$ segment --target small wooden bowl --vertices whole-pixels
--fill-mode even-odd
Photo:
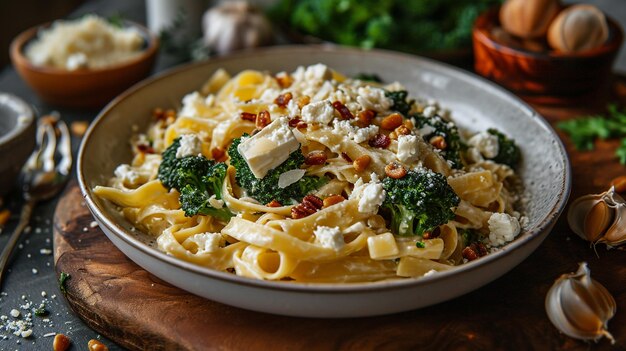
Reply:
[[[15,182],[20,170],[32,151],[35,145],[36,122],[34,113],[30,106],[21,99],[11,94],[0,92],[0,153],[2,161],[0,163],[0,196],[4,195],[14,188]]]
[[[81,69],[73,71],[43,66],[34,66],[24,54],[25,45],[35,38],[40,29],[48,27],[50,23],[30,28],[18,35],[12,42],[10,48],[10,55],[12,63],[20,75],[42,100],[51,105],[74,108],[100,108],[133,84],[141,80],[149,75],[154,65],[159,44],[158,38],[145,27],[135,23],[126,21],[126,25],[137,28],[145,39],[145,48],[140,55],[128,61],[100,69]]]
[[[568,103],[607,87],[612,73],[612,66],[623,40],[623,31],[617,23],[607,16],[609,28],[609,38],[602,46],[583,52],[570,54],[552,51],[542,52],[534,52],[507,45],[495,40],[492,35],[492,30],[500,25],[498,17],[499,7],[484,13],[477,18],[473,30],[473,43],[476,72],[512,91],[526,100],[538,103],[553,104]]]

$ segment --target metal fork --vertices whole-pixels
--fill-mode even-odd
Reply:
[[[20,177],[20,181],[25,202],[22,207],[19,222],[9,239],[6,246],[0,255],[0,288],[2,284],[2,279],[13,251],[22,233],[29,223],[33,209],[37,203],[54,197],[65,185],[70,176],[70,171],[72,163],[71,144],[70,135],[66,124],[61,120],[50,118],[42,118],[38,124],[37,133],[37,148],[30,156],[23,168]],[[55,155],[59,154],[59,162],[55,162]],[[57,132],[60,137],[57,141]]]

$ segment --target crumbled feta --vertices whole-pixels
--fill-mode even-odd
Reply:
[[[398,135],[398,145],[397,158],[402,162],[415,162],[419,155],[419,145],[418,141],[417,136],[413,135]]]
[[[332,105],[329,100],[320,101],[311,103],[302,108],[302,118],[305,122],[310,123],[320,123],[326,126],[334,117],[334,109]]]
[[[289,186],[290,185],[295,183],[301,179],[304,175],[306,171],[303,169],[292,169],[294,170],[290,170],[283,173],[279,176],[278,185],[279,188],[283,189]]]
[[[421,128],[419,130],[419,134],[422,136],[427,136],[431,134],[436,131],[436,129],[430,125],[426,124]]]
[[[357,126],[351,124],[350,120],[336,120],[334,123],[334,133],[342,135],[346,135],[357,143],[361,143],[366,141],[370,139],[374,136],[379,132],[379,127],[375,125],[371,125],[367,127],[361,128]]]
[[[438,108],[435,106],[430,105],[425,107],[422,114],[426,117],[429,118],[433,117],[436,115]]]
[[[21,337],[23,338],[27,338],[31,336],[33,332],[32,329],[28,329],[26,330],[21,332]]]
[[[497,136],[491,134],[485,131],[486,132],[481,132],[471,137],[468,141],[468,145],[473,147],[477,149],[484,157],[488,158],[492,158],[496,157],[499,151],[499,145]]]
[[[298,104],[295,99],[291,99],[288,103],[286,107],[288,112],[288,116],[293,118],[301,115],[301,110]]]
[[[393,104],[393,101],[385,96],[385,92],[383,89],[367,86],[358,88],[357,92],[358,94],[357,101],[364,109],[368,109],[380,112],[383,112],[389,110]]]
[[[520,225],[518,220],[511,216],[505,213],[493,213],[488,220],[489,232],[490,230],[489,241],[492,246],[500,246],[513,240],[520,232]]]
[[[176,158],[181,158],[189,156],[193,156],[201,154],[202,148],[202,144],[200,140],[197,135],[193,134],[185,134],[181,136],[179,143],[181,143],[176,152]]]
[[[115,169],[114,173],[117,178],[121,180],[124,184],[129,185],[138,185],[143,177],[128,164],[121,164]]]
[[[215,194],[213,194],[208,200],[209,204],[213,207],[217,209],[219,209],[223,208],[224,204],[224,201],[220,199],[217,199]]]
[[[198,246],[197,254],[200,254],[216,252],[220,247],[222,239],[222,235],[220,233],[216,233],[204,232],[206,233],[197,234],[193,235],[189,240],[194,243]]]
[[[183,106],[179,113],[180,116],[185,116],[192,117],[201,116],[203,110],[205,106],[205,100],[200,93],[196,91],[185,96],[182,101]]]
[[[329,97],[333,92],[336,89],[330,81],[325,81],[315,94],[312,99],[312,101],[321,101],[329,98]]]
[[[358,208],[359,212],[367,214],[376,214],[380,205],[382,205],[386,195],[386,193],[376,174],[372,173],[370,183],[364,183],[361,177],[355,184],[353,191],[350,195],[349,199],[359,198]]]
[[[326,248],[330,248],[336,251],[340,250],[345,246],[345,242],[341,230],[337,227],[333,227],[319,226],[314,230],[314,234],[317,240],[322,246]]]
[[[319,63],[314,65],[308,66],[304,72],[304,79],[308,80],[319,81],[324,80],[328,80],[332,79],[332,72],[330,68],[323,64]]]
[[[84,52],[78,52],[68,56],[67,59],[65,66],[66,69],[72,71],[70,70],[75,70],[79,68],[83,68],[87,67],[88,61],[88,59]]]
[[[10,312],[10,315],[15,318],[18,318],[20,315],[20,311],[16,309],[12,309]]]
[[[255,135],[242,141],[237,150],[245,160],[253,174],[258,178],[262,178],[272,169],[284,162],[288,158],[290,153],[298,149],[300,144],[289,127],[287,117],[282,117],[275,120]]]

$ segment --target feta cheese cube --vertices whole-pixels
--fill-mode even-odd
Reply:
[[[307,67],[304,73],[304,78],[307,80],[319,81],[328,80],[332,79],[332,72],[325,64],[317,63],[319,64],[312,65]]]
[[[194,134],[185,134],[181,136],[179,143],[181,143],[176,152],[176,158],[181,158],[189,156],[194,156],[202,153],[202,144],[200,139]]]
[[[367,214],[376,214],[380,205],[382,205],[386,195],[386,193],[383,187],[375,173],[372,173],[371,181],[368,183],[364,183],[361,178],[356,182],[353,191],[350,195],[350,199],[359,198],[358,208],[359,212]]]
[[[145,181],[145,177],[137,171],[127,164],[121,164],[116,168],[114,172],[115,176],[123,182],[127,186],[136,186]]]
[[[517,219],[505,213],[493,213],[488,220],[489,232],[490,230],[489,241],[492,246],[501,246],[513,240],[520,232],[520,225]]]
[[[399,255],[399,250],[396,241],[392,233],[386,233],[368,237],[367,241],[369,253],[372,259],[383,259],[392,256]]]
[[[282,117],[275,120],[258,133],[242,142],[237,149],[247,163],[255,177],[261,179],[272,169],[284,162],[288,158],[290,153],[298,149],[300,145],[288,124],[288,118]]]
[[[336,251],[340,251],[345,245],[345,243],[342,232],[338,227],[334,227],[318,226],[314,231],[315,238],[322,246],[326,248],[330,248]]]

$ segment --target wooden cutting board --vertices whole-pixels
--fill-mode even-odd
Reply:
[[[66,298],[73,310],[93,329],[131,350],[310,350],[435,350],[450,349],[473,350],[589,350],[590,345],[560,334],[547,318],[544,308],[545,295],[552,283],[560,274],[575,271],[579,262],[587,261],[593,276],[614,295],[618,305],[617,313],[608,325],[617,342],[612,347],[606,339],[590,347],[596,350],[626,350],[626,250],[607,250],[601,245],[594,250],[570,231],[563,215],[545,241],[529,258],[503,277],[473,292],[453,300],[423,309],[380,317],[349,319],[313,319],[286,317],[248,311],[224,305],[198,297],[165,283],[136,265],[122,254],[97,227],[90,226],[93,220],[75,183],[70,185],[60,200],[54,218],[55,263],[57,275],[64,271],[72,276],[67,282]],[[618,164],[612,153],[618,142],[600,142],[594,152],[578,153],[567,143],[573,166],[573,186],[571,200],[586,193],[603,191],[613,177],[626,173],[626,168]],[[540,112],[554,122],[580,113],[597,112],[597,107],[588,106],[582,109],[540,108]]]

